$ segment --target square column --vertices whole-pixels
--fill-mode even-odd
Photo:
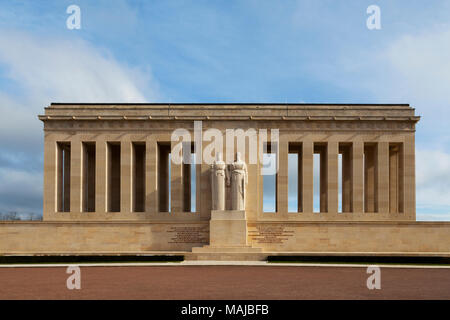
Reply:
[[[158,153],[157,142],[153,140],[146,140],[146,160],[145,166],[146,170],[145,177],[145,188],[146,192],[145,199],[145,204],[146,212],[150,212],[154,213],[158,212],[158,192],[157,187],[158,183],[157,179],[158,167]]]
[[[403,179],[403,183],[400,187],[400,192],[401,202],[399,207],[400,211],[405,213],[409,219],[414,220],[416,219],[416,212],[415,185],[415,138],[413,133],[405,137],[405,139],[402,152],[401,151],[402,161],[400,164],[400,178]]]
[[[125,213],[131,212],[132,208],[132,150],[132,146],[131,141],[121,141],[121,157],[120,161],[121,165],[120,200],[120,212]]]
[[[302,206],[303,212],[308,213],[313,213],[313,141],[303,141],[302,144],[302,197],[301,202],[302,200]]]
[[[174,155],[173,151],[176,144],[180,142],[171,142],[171,148],[170,171],[171,175],[170,179],[171,197],[170,212],[183,212],[183,187],[182,170],[183,164],[173,164],[172,158]]]
[[[376,204],[376,157],[376,145],[365,145],[364,148],[364,211],[373,213],[377,211]]]
[[[339,152],[338,147],[338,143],[334,141],[329,141],[327,145],[327,202],[328,200],[327,207],[327,212],[332,213],[338,213],[338,156]]]
[[[364,179],[363,174],[364,174],[363,167],[363,150],[364,150],[362,141],[354,141],[352,147],[352,166],[353,164],[352,173],[352,185],[353,201],[352,199],[353,212],[359,213],[363,213],[363,183]]]
[[[107,184],[107,145],[105,140],[101,139],[96,141],[96,188],[95,186],[96,193],[95,206],[96,212],[100,212],[102,213],[106,212],[107,204],[107,192],[106,188]]]
[[[56,183],[57,173],[57,143],[49,138],[47,133],[44,140],[44,173],[43,178],[44,182],[43,195],[43,219],[46,220],[46,214],[56,212],[57,210],[57,187]]]
[[[71,141],[71,176],[70,199],[70,211],[75,213],[82,212],[82,172],[83,168],[82,159],[82,143],[79,139],[75,139]]]
[[[277,182],[276,180],[277,204],[277,212],[285,213],[288,212],[288,141],[280,141],[279,144],[278,157],[279,161],[278,168],[278,172],[276,176]]]
[[[385,213],[389,212],[389,142],[379,142],[377,149],[377,156],[376,175],[377,181],[376,185],[378,190],[377,191],[377,207],[379,213]]]

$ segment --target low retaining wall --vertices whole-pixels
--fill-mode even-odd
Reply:
[[[21,222],[0,222],[0,255],[17,254],[61,254],[150,253],[154,251],[174,254],[189,251],[194,247],[200,247],[209,243],[209,221],[158,222]],[[255,247],[261,247],[266,253],[334,253],[425,253],[450,255],[450,222],[291,222],[287,221],[275,222],[248,221],[248,242]]]
[[[249,243],[256,247],[262,247],[267,252],[328,252],[395,253],[443,253],[450,254],[450,222],[355,222],[284,222],[280,223],[270,222],[248,222]]]
[[[0,254],[64,253],[68,254],[87,253],[144,253],[150,251],[190,251],[192,247],[208,244],[209,240],[209,221],[193,222],[109,222],[47,222],[0,222]]]

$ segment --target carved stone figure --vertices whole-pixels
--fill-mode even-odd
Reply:
[[[225,189],[226,171],[227,167],[225,163],[222,159],[222,155],[219,151],[216,155],[216,159],[212,165],[211,163],[211,175],[212,197],[212,210],[225,210]]]
[[[248,180],[248,176],[246,163],[242,159],[239,151],[236,156],[236,160],[231,166],[231,186],[232,210],[245,210],[246,187]]]

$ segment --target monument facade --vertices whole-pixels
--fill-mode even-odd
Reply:
[[[53,103],[38,117],[44,123],[44,221],[40,224],[20,224],[20,233],[26,240],[15,251],[68,253],[93,252],[184,254],[188,259],[263,259],[268,255],[305,253],[352,254],[364,252],[374,254],[450,255],[450,224],[443,222],[415,222],[415,126],[420,119],[409,105],[329,104],[79,104]],[[19,227],[13,224],[1,224],[0,237],[13,234]],[[264,159],[269,159],[274,169],[270,179],[266,179]],[[0,246],[2,252],[14,252],[14,245],[7,241]],[[272,201],[272,210],[266,210],[265,204]],[[35,237],[24,234],[33,231]]]

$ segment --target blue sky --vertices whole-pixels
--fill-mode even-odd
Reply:
[[[444,1],[271,1],[267,0],[215,1],[11,1],[1,0],[0,5],[0,108],[2,112],[0,134],[0,211],[42,212],[42,125],[36,118],[51,101],[92,102],[273,102],[372,103],[410,103],[422,117],[417,129],[416,141],[417,169],[417,213],[420,220],[450,220],[450,130],[448,123],[450,96],[450,1]],[[81,30],[66,29],[67,6],[77,4],[81,10]],[[381,10],[381,30],[367,30],[367,6],[377,4]]]

